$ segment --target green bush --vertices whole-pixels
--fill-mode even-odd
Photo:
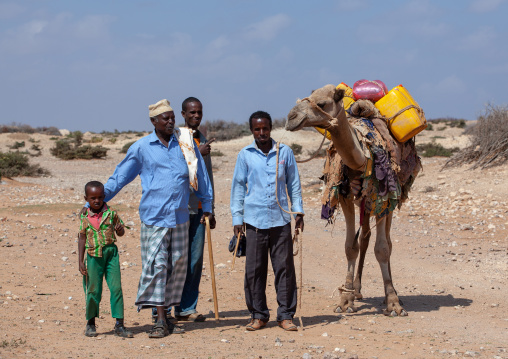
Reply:
[[[8,148],[13,149],[17,149],[25,147],[25,143],[24,141],[20,142],[18,142],[16,141],[13,145],[9,146],[8,147]]]
[[[31,176],[33,177],[38,176],[49,175],[49,171],[39,166],[38,164],[34,165],[29,165],[29,158],[24,154],[18,152],[14,152],[4,153],[0,152],[0,175],[8,177],[23,176]]]
[[[82,146],[77,146],[67,139],[59,140],[55,143],[55,147],[51,148],[50,151],[52,155],[58,158],[66,160],[79,159],[97,159],[101,158],[106,157],[108,149],[104,147],[100,146],[92,146],[88,145]]]
[[[433,126],[432,124],[427,122],[427,126],[426,129],[427,131],[431,131],[433,130]]]
[[[211,156],[221,157],[224,156],[224,152],[223,154],[220,150],[214,150],[216,151],[211,151],[210,153],[210,157]]]
[[[300,155],[302,152],[303,147],[300,145],[296,143],[292,143],[290,146],[295,156],[296,155]]]
[[[424,157],[434,157],[438,156],[443,157],[451,157],[453,153],[460,151],[458,148],[450,148],[452,149],[445,148],[440,144],[433,142],[430,143],[422,144],[417,145],[416,147],[418,154]]]
[[[90,141],[92,143],[98,143],[103,141],[103,138],[101,137],[93,136]]]
[[[113,144],[115,144],[117,140],[117,137],[113,137],[109,139],[109,142]]]
[[[127,153],[128,149],[137,141],[133,141],[126,143],[122,148],[120,151],[120,153]]]

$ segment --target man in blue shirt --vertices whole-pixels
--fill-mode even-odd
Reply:
[[[243,230],[244,222],[246,227],[246,262],[244,287],[247,307],[251,315],[251,320],[245,329],[252,331],[265,327],[269,319],[269,312],[266,302],[266,286],[269,252],[275,279],[275,287],[279,306],[277,312],[277,321],[284,330],[296,331],[297,327],[293,324],[292,319],[296,311],[297,299],[296,278],[293,259],[293,245],[291,235],[291,215],[283,211],[280,206],[289,212],[286,188],[291,201],[292,212],[297,212],[295,227],[302,231],[304,226],[300,179],[295,159],[292,150],[281,143],[279,152],[278,177],[276,181],[276,143],[270,136],[272,125],[271,115],[262,111],[257,111],[250,116],[249,124],[255,142],[241,150],[237,157],[232,184],[230,206],[233,220],[234,232],[238,239]],[[276,203],[276,190],[280,205]]]
[[[149,116],[154,128],[154,132],[136,141],[129,149],[125,157],[116,168],[114,173],[105,184],[105,201],[109,201],[125,186],[139,175],[141,179],[142,193],[139,209],[141,224],[141,238],[142,272],[138,288],[136,303],[139,309],[157,307],[157,321],[148,337],[160,338],[172,333],[183,333],[182,329],[165,320],[165,308],[179,305],[187,272],[188,246],[189,212],[188,208],[190,188],[188,163],[193,161],[185,158],[184,153],[175,135],[175,116],[168,100],[162,100],[149,107]],[[201,219],[202,224],[210,216],[212,209],[212,187],[202,157],[194,144],[194,151],[197,158],[197,189],[195,193],[202,203],[203,215]]]

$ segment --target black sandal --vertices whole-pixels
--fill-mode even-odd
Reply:
[[[152,329],[148,334],[149,338],[163,338],[168,335],[169,335],[169,332],[168,327],[165,321],[157,321],[157,322]]]
[[[87,323],[85,331],[85,336],[90,337],[97,337],[96,326],[94,325],[88,325]]]
[[[122,326],[115,326],[114,331],[117,336],[124,338],[133,338],[133,333],[127,329],[124,325],[120,325]]]

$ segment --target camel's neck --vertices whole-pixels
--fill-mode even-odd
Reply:
[[[335,117],[334,121],[330,121],[330,125],[327,129],[330,135],[335,148],[345,165],[354,170],[363,170],[366,160],[357,138],[349,124],[344,110],[342,109]]]

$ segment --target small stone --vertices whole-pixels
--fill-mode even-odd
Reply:
[[[221,342],[225,343],[229,343],[229,340],[225,339],[221,339]]]
[[[67,310],[69,309],[69,306],[66,306],[62,309]]]
[[[324,333],[320,336],[327,337],[328,337],[328,333],[326,332]]]
[[[37,322],[41,323],[44,323],[45,321],[46,320],[42,319]]]
[[[227,265],[223,263],[220,263],[216,265],[216,268],[226,268],[227,266]]]
[[[283,345],[280,339],[280,338],[277,337],[275,340],[275,342],[274,346],[279,347],[281,347]]]
[[[312,359],[312,355],[309,353],[305,353],[302,355],[302,359]]]
[[[64,257],[61,258],[61,260],[65,262],[68,261],[69,258],[64,256]]]
[[[30,320],[32,318],[29,316],[24,318],[27,320]]]
[[[286,342],[291,343],[295,343],[295,339],[290,339]]]
[[[31,307],[28,307],[27,310],[28,311],[32,311],[35,310]]]
[[[491,304],[491,307],[495,308],[493,307],[499,307],[499,304],[495,303],[492,303],[494,304]]]

